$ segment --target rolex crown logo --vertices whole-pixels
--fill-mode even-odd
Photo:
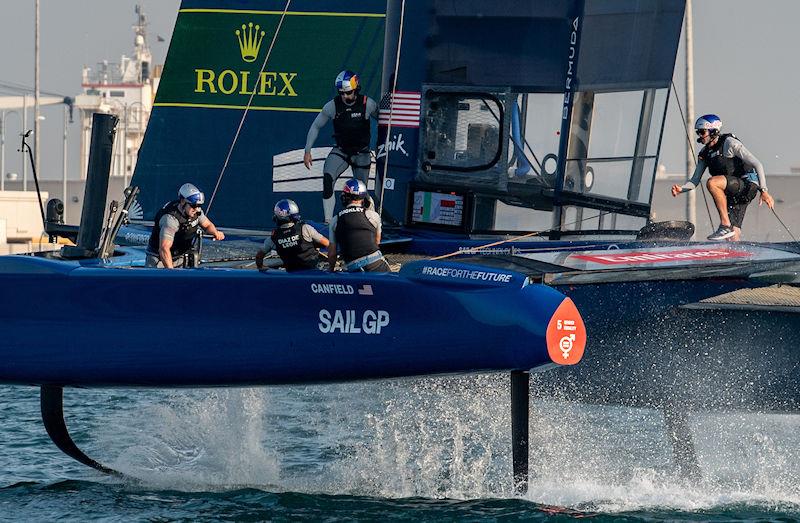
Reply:
[[[259,25],[255,25],[251,22],[241,26],[241,30],[235,30],[238,40],[242,59],[246,62],[250,63],[255,61],[258,55],[259,51],[265,32],[261,30]]]

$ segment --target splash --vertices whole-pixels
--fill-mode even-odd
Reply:
[[[119,430],[100,435],[104,447],[124,447],[116,461],[110,464],[154,486],[182,490],[224,490],[246,486],[265,490],[369,496],[392,499],[412,497],[462,499],[511,498],[509,386],[507,375],[489,375],[400,380],[340,385],[254,389],[237,389],[154,394],[136,403],[135,408],[118,411],[110,424]],[[664,508],[693,511],[744,503],[783,508],[800,513],[800,418],[795,416],[739,414],[692,415],[690,421],[704,479],[694,485],[677,478],[670,447],[666,439],[661,412],[647,409],[590,406],[539,400],[533,403],[531,413],[531,478],[527,501],[611,513]]]
[[[269,398],[260,389],[220,389],[218,390],[150,394],[132,418],[130,413],[120,415],[116,423],[116,434],[104,434],[105,438],[119,439],[123,433],[128,445],[111,466],[149,485],[187,490],[198,490],[236,487],[246,485],[272,485],[280,468],[279,456],[269,450],[273,447],[265,438],[263,413],[269,409]]]

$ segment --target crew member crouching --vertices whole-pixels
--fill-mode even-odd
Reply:
[[[338,255],[341,255],[345,263],[344,269],[349,272],[388,272],[390,268],[378,247],[381,239],[381,216],[370,207],[366,185],[362,181],[355,179],[347,180],[340,197],[344,208],[332,219],[329,236],[330,244],[328,248],[330,271],[334,271]]]
[[[201,207],[204,202],[204,195],[197,187],[190,183],[186,183],[179,188],[178,199],[167,203],[155,215],[154,224],[148,244],[145,263],[147,267],[174,268],[199,265],[199,259],[190,260],[189,257],[196,257],[199,244],[200,229],[214,236],[215,240],[221,240],[225,237],[224,233],[216,229],[215,225],[203,214]]]
[[[292,199],[284,199],[277,202],[274,207],[273,220],[278,227],[274,229],[270,237],[266,239],[263,246],[256,254],[256,264],[259,269],[263,268],[263,262],[266,254],[274,250],[282,260],[284,268],[289,272],[316,269],[319,255],[317,247],[328,247],[329,241],[310,225],[302,222],[299,207]]]

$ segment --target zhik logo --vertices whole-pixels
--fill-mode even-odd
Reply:
[[[408,156],[407,152],[403,146],[405,145],[404,138],[402,133],[393,136],[391,140],[384,144],[379,144],[377,154],[377,158],[381,158],[385,156],[387,152],[396,151],[401,152],[404,156]]]

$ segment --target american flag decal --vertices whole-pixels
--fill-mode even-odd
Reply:
[[[391,92],[384,95],[379,106],[379,125],[389,125],[391,116],[391,127],[405,127],[418,128],[419,124],[421,108],[421,93],[417,92],[408,92],[396,91],[393,97]]]

